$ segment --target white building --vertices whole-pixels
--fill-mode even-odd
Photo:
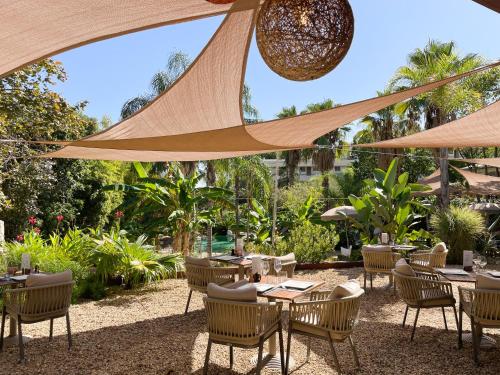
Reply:
[[[296,171],[297,175],[296,177],[297,181],[307,181],[312,177],[321,175],[320,171],[316,169],[311,159],[306,160],[302,160],[300,161]],[[285,161],[282,159],[263,159],[264,164],[266,164],[269,168],[274,179],[275,175],[276,163],[277,163],[280,170],[280,175],[282,176],[286,175],[286,170]],[[346,168],[351,166],[354,160],[347,158],[340,158],[335,160],[335,164],[332,171],[335,173],[340,173]]]

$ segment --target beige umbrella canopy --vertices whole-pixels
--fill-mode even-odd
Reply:
[[[468,207],[472,210],[491,214],[500,212],[500,204],[493,203],[487,202],[482,202],[478,203],[473,203]]]
[[[324,221],[337,221],[346,220],[347,217],[356,217],[357,213],[354,207],[352,206],[338,206],[327,211],[321,215],[321,220]]]

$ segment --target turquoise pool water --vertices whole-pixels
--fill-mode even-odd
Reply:
[[[212,242],[212,252],[215,253],[223,253],[230,252],[234,247],[234,240],[228,240],[228,236],[214,236]],[[202,239],[201,242],[201,250],[202,252],[206,252],[207,248],[207,243],[206,239]],[[195,248],[198,249],[199,247],[195,245]]]

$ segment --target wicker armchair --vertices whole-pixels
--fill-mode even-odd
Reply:
[[[389,246],[386,251],[380,250],[371,250],[368,246],[364,246],[361,252],[363,257],[364,267],[364,289],[366,290],[367,273],[370,277],[370,288],[373,289],[373,274],[385,274],[389,275],[390,284],[394,284],[393,283],[392,269],[395,267],[395,263],[402,258],[400,254],[392,252]]]
[[[406,308],[402,325],[404,329],[409,308],[417,308],[411,336],[411,341],[413,341],[420,309],[427,308],[441,308],[443,316],[445,328],[448,332],[446,317],[444,308],[449,306],[453,308],[456,323],[458,328],[458,319],[455,305],[456,301],[453,295],[452,286],[450,282],[439,281],[438,275],[423,273],[416,273],[416,276],[409,276],[392,270],[400,296],[406,304]]]
[[[277,258],[281,259],[282,265],[282,272],[286,272],[288,278],[293,278],[294,274],[294,271],[297,263],[295,259],[295,254],[291,253],[284,256],[278,257]],[[276,272],[274,268],[274,257],[267,261],[269,261],[270,265],[269,275],[271,275],[275,276]]]
[[[2,310],[2,319],[0,337],[0,349],[3,349],[3,338],[5,326],[6,315],[9,314],[11,318],[15,319],[17,323],[19,342],[20,362],[24,362],[25,359],[22,335],[22,324],[31,324],[43,321],[50,320],[50,329],[49,338],[52,339],[53,333],[53,319],[65,317],[66,319],[68,343],[69,350],[72,344],[69,313],[69,309],[74,281],[61,283],[39,286],[5,290],[3,295],[4,303]]]
[[[444,268],[446,265],[446,259],[448,252],[444,243],[440,243],[430,251],[420,251],[410,255],[410,264],[412,268],[419,271],[428,272],[435,272],[434,268]]]
[[[185,270],[186,268],[186,275],[189,289],[190,289],[184,315],[187,314],[193,290],[206,294],[208,283],[214,283],[218,285],[223,285],[235,282],[235,275],[238,274],[238,268],[234,267],[211,267],[209,259],[200,259],[193,263],[195,258],[186,257]]]
[[[460,298],[459,311],[458,340],[458,347],[463,348],[462,335],[463,311],[470,318],[473,346],[473,354],[475,363],[479,366],[479,352],[482,333],[482,328],[493,328],[500,329],[500,290],[490,289],[471,289],[459,287],[459,294]]]
[[[239,302],[205,297],[204,301],[208,327],[209,337],[203,374],[207,374],[212,343],[230,346],[230,366],[232,369],[233,363],[233,347],[250,348],[259,348],[256,375],[260,374],[262,367],[263,345],[266,340],[276,333],[279,333],[279,339],[282,370],[284,374],[284,357],[282,327],[281,318],[282,306],[281,302],[262,303],[256,302]]]
[[[334,342],[342,342],[347,338],[352,349],[355,363],[358,368],[360,367],[359,359],[357,353],[356,348],[351,336],[354,328],[357,323],[361,296],[365,293],[361,288],[357,293],[351,296],[338,299],[330,299],[332,291],[326,291],[312,292],[310,301],[300,302],[290,304],[287,349],[286,372],[288,374],[291,342],[292,335],[293,333],[326,340],[329,342],[335,365],[339,374],[341,373],[341,369],[339,361],[335,351]],[[309,361],[310,353],[310,339],[307,346],[307,355],[306,360]]]

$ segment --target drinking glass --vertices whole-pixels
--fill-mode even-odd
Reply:
[[[485,256],[481,255],[480,255],[476,258],[478,258],[478,264],[481,270],[485,269],[484,268],[487,264],[487,258]]]
[[[264,260],[262,264],[262,273],[264,277],[269,273],[270,267],[269,262],[266,260]]]
[[[275,258],[274,261],[274,268],[276,275],[276,277],[279,283],[279,275],[282,268],[281,260],[279,258]]]
[[[476,274],[478,272],[480,265],[480,255],[476,253],[474,253],[472,263],[473,261],[473,270]]]

